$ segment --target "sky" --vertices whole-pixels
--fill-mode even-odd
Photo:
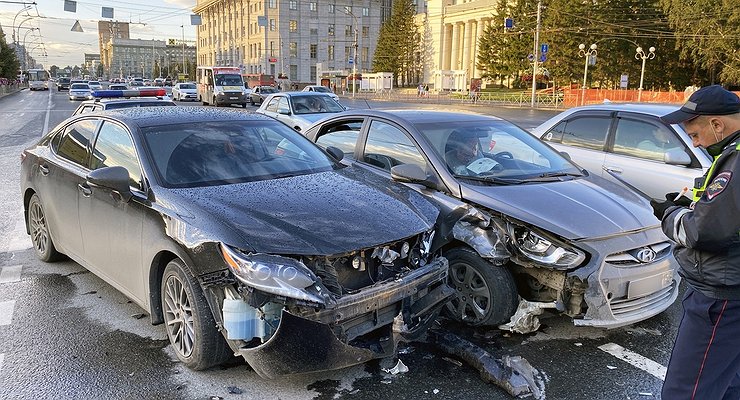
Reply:
[[[129,22],[130,38],[135,39],[145,39],[166,40],[170,38],[181,39],[183,35],[183,24],[185,40],[194,42],[196,38],[195,27],[190,25],[190,15],[197,0],[98,0],[76,1],[76,13],[64,11],[64,0],[35,0],[36,5],[32,5],[28,10],[23,11],[24,5],[18,3],[25,2],[30,5],[34,0],[0,0],[0,24],[9,44],[13,42],[13,31],[11,27],[15,18],[15,26],[20,28],[20,35],[16,29],[16,40],[21,43],[25,42],[27,48],[31,55],[47,69],[53,65],[63,67],[84,64],[84,53],[99,53],[97,25],[98,20]],[[112,20],[102,18],[102,7],[110,7],[114,9],[114,16]],[[77,20],[80,24],[84,32],[70,31]],[[42,56],[45,49],[47,56]],[[27,28],[39,28],[33,30]]]

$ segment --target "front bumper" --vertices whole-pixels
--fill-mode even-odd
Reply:
[[[237,92],[224,92],[226,93],[216,95],[216,99],[219,104],[238,104],[240,105],[246,103],[247,101],[246,95],[240,92],[236,93]]]
[[[319,312],[307,312],[299,317],[284,310],[276,333],[264,344],[253,348],[241,347],[238,352],[262,378],[275,378],[280,376],[338,369],[362,363],[372,359],[385,357],[395,354],[396,345],[406,335],[418,335],[427,329],[439,310],[454,292],[446,283],[448,264],[446,259],[440,258],[395,280],[382,282],[350,295],[345,295]],[[402,321],[406,328],[399,330],[394,321]]]

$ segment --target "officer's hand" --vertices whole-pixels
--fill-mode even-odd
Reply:
[[[674,201],[674,199],[678,196],[679,192],[674,192],[670,193],[665,194],[666,201],[667,200],[674,202],[676,205],[684,207],[689,207],[691,204],[692,202],[693,201],[684,195],[682,195],[679,199]]]
[[[650,203],[654,211],[654,215],[659,219],[657,220],[662,220],[665,212],[669,207],[676,206],[677,204],[670,200],[667,200],[663,202],[660,202],[653,199]]]

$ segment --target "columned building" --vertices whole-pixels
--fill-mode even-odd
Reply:
[[[426,61],[431,64],[427,69],[429,76],[424,77],[426,81],[434,82],[435,86],[438,90],[467,90],[470,80],[481,76],[481,71],[477,68],[478,42],[483,33],[485,28],[494,23],[503,25],[503,20],[493,14],[499,0],[473,0],[467,1],[445,0],[427,0],[427,22],[428,36],[433,42],[432,48],[434,53]]]

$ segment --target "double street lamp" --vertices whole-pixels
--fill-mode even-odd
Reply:
[[[641,96],[643,89],[643,83],[646,61],[648,59],[654,59],[656,55],[655,54],[656,47],[651,47],[648,49],[648,53],[645,53],[642,47],[638,46],[636,49],[635,59],[642,60],[642,65],[640,81],[638,92],[638,102],[641,101]]]
[[[595,43],[590,45],[588,51],[584,43],[578,45],[579,51],[579,57],[585,57],[584,74],[583,78],[582,93],[582,97],[581,101],[582,105],[585,105],[585,93],[587,82],[587,74],[589,62],[591,61],[592,57],[595,57],[597,53],[597,46]]]

